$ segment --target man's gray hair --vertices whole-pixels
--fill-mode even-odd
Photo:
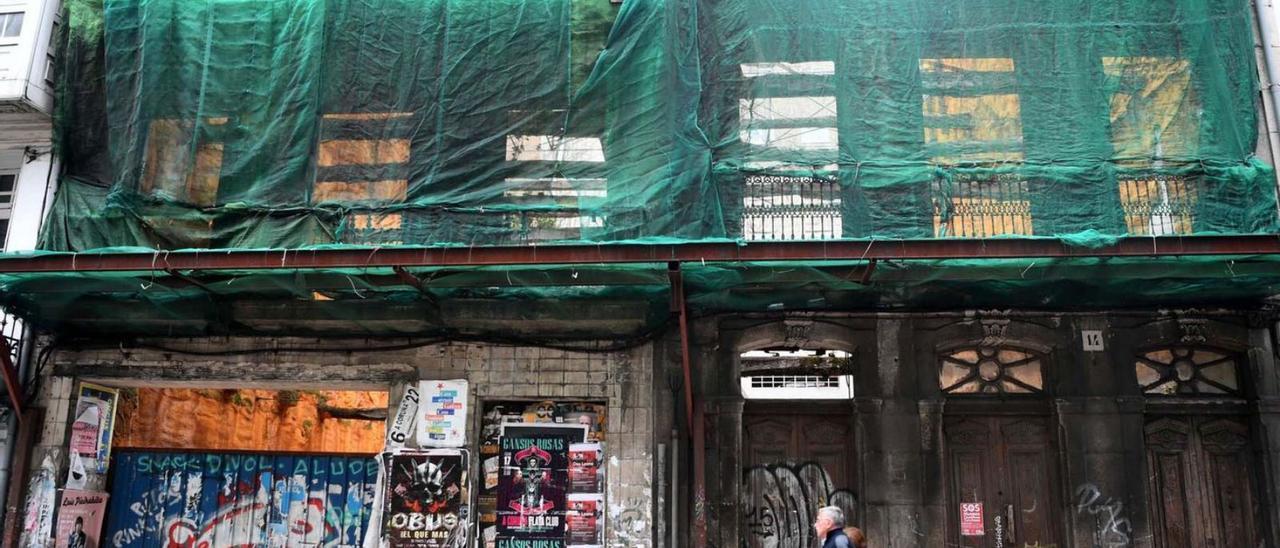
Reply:
[[[827,506],[819,509],[818,512],[820,516],[824,514],[831,519],[834,526],[837,527],[842,528],[846,525],[844,512],[840,507],[834,506]]]

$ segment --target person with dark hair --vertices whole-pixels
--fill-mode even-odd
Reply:
[[[844,532],[845,522],[844,512],[841,508],[834,506],[828,506],[819,509],[813,526],[818,538],[823,541],[822,548],[855,548]]]
[[[68,537],[67,548],[86,548],[87,540],[84,530],[84,522],[83,517],[77,516],[74,523],[74,528]]]
[[[857,527],[849,526],[844,528],[844,534],[848,537],[853,548],[867,548],[867,540],[865,534]]]

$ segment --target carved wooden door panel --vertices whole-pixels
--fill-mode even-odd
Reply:
[[[948,535],[955,545],[969,547],[1000,547],[1059,544],[1057,510],[1056,454],[1045,418],[1037,417],[964,417],[948,419],[945,426],[949,499],[948,511]],[[982,502],[982,535],[962,535],[960,523],[961,503]]]
[[[1150,419],[1145,430],[1147,451],[1149,508],[1155,547],[1162,548],[1192,546],[1220,548],[1257,545],[1257,506],[1253,491],[1253,471],[1249,451],[1249,429],[1244,420],[1232,417],[1194,416],[1171,417]]]
[[[841,506],[851,520],[856,518],[856,500],[852,489],[854,457],[852,447],[852,420],[847,414],[794,414],[770,412],[744,415],[745,480],[742,492],[743,544],[751,548],[810,548],[821,545],[811,528],[817,508],[829,505]]]

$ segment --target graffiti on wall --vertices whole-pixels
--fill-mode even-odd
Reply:
[[[1082,484],[1075,492],[1077,513],[1093,517],[1095,522],[1094,545],[1109,548],[1123,548],[1131,545],[1132,526],[1125,514],[1123,502],[1111,497],[1104,497],[1100,489],[1094,484]]]
[[[314,546],[333,548],[360,546],[368,522],[378,470],[374,459],[362,457],[292,456],[130,452],[116,456],[105,545],[117,548],[138,547],[192,548]]]
[[[846,516],[852,516],[856,506],[856,497],[852,491],[834,485],[828,472],[819,463],[810,462],[801,464],[785,463],[751,467],[745,471],[745,488],[742,492],[744,542],[750,548],[783,548],[814,545],[816,535],[811,526],[817,509],[826,506],[838,506],[845,511]]]

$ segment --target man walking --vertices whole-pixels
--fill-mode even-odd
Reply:
[[[823,539],[822,548],[853,548],[852,544],[843,531],[845,524],[845,517],[842,509],[834,506],[819,508],[814,525],[818,538]]]

